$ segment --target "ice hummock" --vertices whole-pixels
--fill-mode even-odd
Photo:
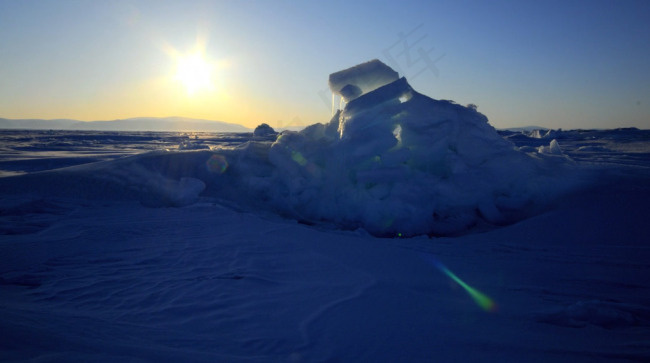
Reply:
[[[340,93],[346,82],[353,85],[372,85],[352,99],[326,124],[313,125],[300,132],[284,132],[269,149],[269,160],[274,166],[273,183],[276,187],[267,195],[278,210],[313,223],[325,221],[347,228],[363,228],[376,235],[410,235],[425,234],[444,235],[462,232],[479,225],[508,223],[521,217],[525,207],[533,204],[549,180],[541,170],[543,161],[520,152],[508,141],[498,135],[485,116],[477,111],[451,102],[432,99],[413,90],[404,77],[389,81],[395,72],[381,62],[375,60],[331,75],[330,85],[334,93]]]
[[[264,138],[277,135],[277,133],[272,127],[265,123],[262,123],[255,128],[253,132],[253,137],[256,138]]]
[[[65,188],[57,188],[58,183],[44,183],[41,175],[31,183],[29,176],[19,185],[27,190],[50,189],[50,194],[65,193],[90,197],[127,199],[135,196],[149,206],[179,206],[191,204],[201,197],[215,198],[239,209],[271,212],[309,224],[326,225],[349,230],[363,229],[377,236],[452,235],[514,222],[535,212],[570,184],[561,173],[566,160],[551,153],[524,153],[498,134],[485,116],[472,107],[466,107],[450,101],[432,99],[415,91],[406,80],[380,61],[374,60],[330,75],[330,85],[334,93],[339,93],[349,85],[360,88],[327,124],[313,124],[298,132],[284,131],[271,141],[256,138],[234,149],[213,149],[143,154],[121,160],[51,172],[49,178],[65,181],[70,173],[83,173],[83,177],[76,178],[80,192]]]

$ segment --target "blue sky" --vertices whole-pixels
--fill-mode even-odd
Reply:
[[[144,116],[184,116],[235,122],[251,127],[263,122],[281,126],[328,121],[330,113],[327,77],[331,73],[377,57],[395,68],[419,91],[434,98],[476,104],[495,127],[534,125],[566,129],[577,128],[650,127],[650,21],[650,1],[386,1],[182,1],[22,1],[0,0],[0,118],[69,118],[85,120],[102,120]],[[201,44],[203,57],[214,65],[211,90],[188,95],[174,75],[179,59],[196,49]]]

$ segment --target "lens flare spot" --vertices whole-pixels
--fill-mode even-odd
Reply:
[[[497,307],[496,303],[490,298],[484,294],[472,287],[467,284],[459,278],[452,272],[443,266],[439,269],[444,273],[464,289],[470,296],[474,300],[476,304],[484,310],[490,312],[496,311]]]
[[[228,163],[226,158],[222,155],[214,154],[206,162],[206,167],[209,172],[222,174],[226,171],[228,167]]]
[[[498,307],[496,303],[489,297],[483,293],[474,288],[470,286],[462,280],[439,261],[432,256],[426,256],[426,259],[430,262],[437,268],[460,286],[467,292],[477,305],[487,312],[495,312]]]
[[[291,151],[291,158],[297,163],[301,166],[305,166],[307,163],[307,161],[301,153],[297,151]]]

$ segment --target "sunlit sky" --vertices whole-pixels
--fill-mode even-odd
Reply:
[[[418,91],[437,99],[451,99],[461,104],[474,103],[498,128],[531,125],[568,129],[579,128],[650,127],[650,1],[615,0],[553,1],[310,1],[46,1],[0,0],[0,118],[67,118],[89,121],[148,116],[179,116],[226,121],[254,127],[264,121],[275,127],[306,125],[330,120],[331,108],[327,80],[330,73],[376,58],[395,68]]]

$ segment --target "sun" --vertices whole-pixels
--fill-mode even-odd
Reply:
[[[192,53],[178,56],[176,62],[176,67],[175,80],[179,82],[186,90],[188,95],[191,96],[201,92],[210,91],[214,91],[214,74],[216,69],[215,65],[208,61],[203,53],[198,50]]]

